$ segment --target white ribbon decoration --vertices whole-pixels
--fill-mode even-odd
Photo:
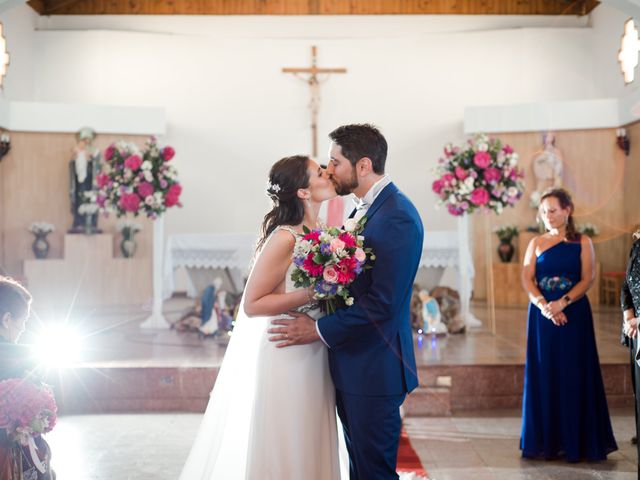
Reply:
[[[31,458],[33,464],[43,475],[46,471],[46,466],[41,462],[37,453],[37,447],[34,440],[33,436],[29,435],[28,440],[28,445]]]

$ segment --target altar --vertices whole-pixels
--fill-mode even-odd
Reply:
[[[248,273],[256,241],[255,234],[215,234],[175,234],[168,237],[164,258],[163,281],[163,295],[165,299],[170,298],[176,290],[176,273],[179,268],[191,269],[221,269],[236,289],[241,290],[243,285],[242,281]],[[473,276],[473,266],[468,250],[468,242],[460,242],[459,231],[440,231],[426,232],[419,268],[454,268],[457,273],[457,290],[461,293],[470,288],[470,280]],[[200,291],[193,274],[189,274],[186,288],[188,297],[196,297]]]

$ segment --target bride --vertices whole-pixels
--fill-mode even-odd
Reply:
[[[273,208],[264,218],[253,267],[249,277],[231,338],[201,425],[180,478],[184,480],[300,480],[340,480],[334,387],[328,370],[327,348],[320,342],[278,350],[266,334],[271,320],[290,310],[301,309],[318,319],[319,312],[311,307],[311,291],[294,288],[290,276],[293,266],[291,262],[296,235],[302,232],[303,225],[312,228],[316,226],[321,202],[336,196],[335,188],[327,173],[316,162],[305,156],[294,156],[281,159],[271,167],[267,192],[273,203]]]

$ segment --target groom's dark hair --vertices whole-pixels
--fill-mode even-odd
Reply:
[[[370,124],[353,124],[349,125],[340,126],[329,134],[329,138],[335,143],[341,147],[342,155],[348,159],[353,166],[363,157],[367,157],[371,160],[373,171],[377,174],[383,174],[385,170],[385,165],[388,147],[386,140],[379,130],[374,126]]]

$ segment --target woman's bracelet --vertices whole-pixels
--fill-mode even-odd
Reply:
[[[545,300],[544,296],[540,295],[534,298],[534,305],[540,308],[540,302]]]

